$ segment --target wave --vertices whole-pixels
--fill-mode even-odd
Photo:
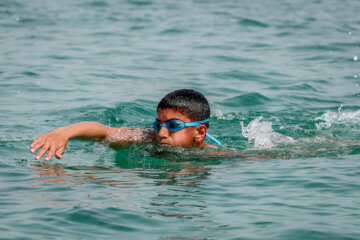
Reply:
[[[271,102],[271,99],[270,99],[259,93],[255,93],[257,92],[253,93],[248,93],[233,97],[229,98],[224,100],[222,104],[226,105],[224,106],[228,106],[235,107],[240,105],[243,106],[252,106],[265,104]]]
[[[240,19],[238,22],[239,25],[247,26],[252,27],[260,27],[265,28],[269,27],[269,25],[265,23],[254,19],[244,18],[245,19]]]

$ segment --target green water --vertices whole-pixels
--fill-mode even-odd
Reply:
[[[306,1],[204,1],[116,0],[98,1],[44,1],[40,0],[22,1],[0,0],[0,238],[9,239],[360,239],[360,163],[359,159],[360,135],[359,79],[360,29],[359,1],[312,0]],[[29,145],[37,136],[58,127],[81,121],[97,121],[112,127],[150,127],[156,115],[155,109],[159,100],[167,93],[180,88],[192,88],[203,93],[209,100],[212,110],[209,132],[222,142],[226,151],[233,153],[232,157],[207,157],[196,151],[177,149],[167,152],[160,152],[152,146],[143,146],[115,151],[102,144],[75,140],[70,142],[62,160],[36,161],[29,151]]]

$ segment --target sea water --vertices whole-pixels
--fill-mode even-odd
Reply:
[[[359,0],[313,0],[301,1],[196,0],[174,1],[150,0],[82,0],[76,1],[0,0],[0,238],[13,239],[360,239],[360,163],[359,159],[360,135],[360,29]],[[111,127],[148,127],[154,121],[158,101],[167,93],[180,88],[191,88],[202,92],[209,100],[212,110],[209,132],[222,142],[226,150],[234,156],[207,157],[196,151],[179,149],[165,153],[150,146],[134,147],[116,151],[103,144],[76,140],[71,141],[62,160],[36,161],[29,151],[29,145],[37,136],[62,126],[81,121],[96,121]]]

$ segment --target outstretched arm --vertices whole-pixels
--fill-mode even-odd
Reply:
[[[51,132],[42,135],[33,141],[34,142],[30,145],[32,154],[39,150],[40,150],[36,156],[37,160],[44,156],[47,151],[45,159],[47,161],[51,159],[54,155],[59,159],[61,159],[69,140],[73,138],[92,139],[96,141],[103,141],[109,143],[110,146],[114,148],[119,148],[123,147],[127,144],[132,143],[149,142],[153,141],[153,131],[146,131],[142,129],[132,129],[124,127],[120,128],[112,128],[96,122],[80,122],[64,127],[59,128]]]

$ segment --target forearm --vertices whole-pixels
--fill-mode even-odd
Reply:
[[[112,128],[108,127],[96,122],[81,122],[79,123],[71,124],[71,125],[64,127],[59,128],[58,130],[63,132],[68,139],[77,138],[82,138],[89,139],[96,138],[97,140],[101,140],[103,139],[111,132]]]

